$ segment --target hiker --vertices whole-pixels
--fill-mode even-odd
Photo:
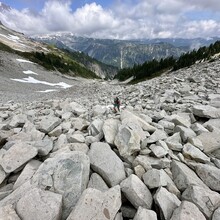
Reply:
[[[114,109],[113,107],[114,112],[116,112],[120,111],[120,101],[118,97],[117,96],[114,100]]]

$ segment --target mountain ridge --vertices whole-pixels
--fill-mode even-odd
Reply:
[[[75,64],[76,71],[86,71],[91,72],[88,74],[92,76],[92,73],[97,76],[103,78],[113,78],[116,73],[117,73],[117,69],[102,63],[85,55],[83,53],[60,50],[57,48],[49,45],[45,43],[36,41],[31,38],[26,36],[22,33],[12,30],[8,28],[2,24],[0,24],[0,42],[21,54],[23,53],[24,56],[28,56],[34,58],[34,62],[40,61],[41,64],[48,66],[44,61],[48,62],[51,67],[54,65],[57,67],[62,63],[62,70],[68,73],[68,66]],[[46,56],[50,56],[50,60],[46,60]],[[74,68],[71,68],[71,71],[74,71]],[[77,75],[82,73],[76,72]],[[79,70],[84,68],[84,70]],[[29,55],[26,53],[30,53]]]
[[[199,38],[191,39],[184,39],[180,38],[174,39],[170,38],[160,39],[159,38],[153,39],[128,40],[108,39],[99,39],[79,36],[69,32],[64,33],[60,33],[50,34],[38,36],[33,36],[33,38],[39,41],[44,42],[55,45],[60,48],[64,48],[73,51],[81,51],[98,60],[104,63],[115,66],[121,69],[124,68],[131,67],[136,64],[141,64],[147,61],[155,59],[159,60],[170,56],[177,58],[183,54],[193,49],[198,48],[201,46],[207,46],[214,42],[219,38],[215,37],[208,39]]]

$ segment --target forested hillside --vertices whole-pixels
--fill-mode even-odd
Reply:
[[[177,59],[176,59],[172,57],[167,58],[158,60],[153,59],[152,61],[148,61],[141,65],[135,65],[131,68],[125,68],[119,71],[115,78],[120,80],[121,81],[125,80],[131,77],[133,77],[132,83],[138,82],[144,80],[159,76],[160,75],[168,70],[172,71],[180,69],[180,68],[189,67],[197,62],[201,62],[207,60],[213,61],[212,60],[214,55],[220,53],[220,41],[216,41],[213,45],[212,43],[209,47],[202,47],[197,50],[194,50],[190,52],[188,52],[182,55]]]

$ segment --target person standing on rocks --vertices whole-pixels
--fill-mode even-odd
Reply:
[[[120,101],[118,97],[115,97],[114,102],[114,108],[113,109],[115,113],[120,111]]]

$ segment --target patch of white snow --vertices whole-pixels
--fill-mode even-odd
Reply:
[[[28,60],[20,59],[15,59],[19,62],[30,63],[34,63]]]
[[[29,76],[28,78],[18,79],[12,79],[11,77],[11,80],[25,83],[40,84],[42,84],[52,86],[59,87],[64,89],[72,87],[72,85],[67,84],[63,82],[57,83],[50,83],[45,81],[41,81]]]
[[[26,70],[28,71],[23,71],[23,73],[29,75],[27,74],[37,75],[38,75],[38,74],[30,70]]]
[[[38,91],[36,92],[43,93],[47,93],[56,91],[58,90],[53,89],[49,89],[47,90],[42,91]]]

